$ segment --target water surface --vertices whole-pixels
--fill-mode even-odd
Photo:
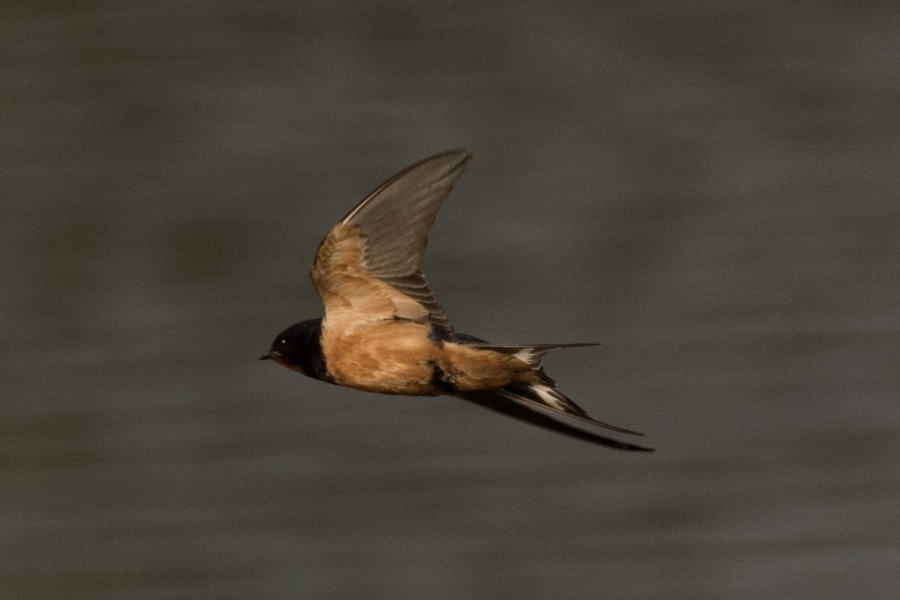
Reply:
[[[900,300],[900,117],[900,20],[883,3],[630,3],[619,7],[592,3],[332,3],[315,8],[289,3],[7,5],[0,14],[0,227],[3,327],[0,372],[0,582],[9,598],[608,598],[895,598],[898,587],[900,471],[898,467]],[[498,341],[601,341],[603,346],[552,355],[546,365],[565,391],[599,418],[648,432],[655,455],[615,453],[536,430],[451,399],[382,398],[326,385],[255,360],[282,327],[321,310],[306,275],[320,238],[357,200],[394,171],[434,151],[465,145],[477,156],[439,218],[425,263],[434,290],[460,330]]]

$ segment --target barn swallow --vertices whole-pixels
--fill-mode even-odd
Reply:
[[[458,149],[434,155],[408,167],[376,188],[331,229],[318,248],[311,271],[312,282],[324,304],[324,317],[301,321],[280,332],[262,359],[270,359],[301,374],[334,384],[377,393],[422,396],[452,395],[506,415],[566,435],[621,450],[649,451],[653,449],[611,439],[550,417],[551,413],[621,433],[644,435],[596,420],[558,389],[554,380],[542,369],[542,357],[551,350],[596,345],[581,343],[559,344],[495,344],[456,331],[427,284],[420,267],[429,232],[441,206],[472,157],[466,150]]]

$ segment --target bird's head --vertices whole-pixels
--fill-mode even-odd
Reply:
[[[321,334],[321,318],[302,321],[294,324],[287,328],[276,336],[269,351],[260,357],[261,360],[273,360],[279,364],[308,376],[329,381],[330,376],[325,365],[325,359],[322,353],[320,340]]]

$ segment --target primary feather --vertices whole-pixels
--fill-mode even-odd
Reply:
[[[353,266],[421,305],[428,312],[428,319],[433,326],[445,334],[453,333],[453,328],[442,307],[438,304],[421,271],[419,265],[427,244],[427,237],[441,206],[473,155],[463,150],[453,150],[430,157],[405,169],[382,184],[359,203],[338,223],[324,240],[317,253],[313,274],[313,281],[317,288],[328,288],[328,275],[343,268],[343,252],[361,240],[362,254]],[[357,235],[341,235],[346,228],[351,228]],[[326,299],[326,311],[330,308]]]

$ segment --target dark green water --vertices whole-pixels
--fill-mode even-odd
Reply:
[[[899,590],[900,451],[900,18],[884,3],[476,3],[193,3],[90,3],[6,4],[0,11],[0,515],[0,590],[15,599],[397,598],[893,599]],[[477,156],[436,223],[425,264],[431,284],[458,329],[500,342],[602,341],[602,346],[552,355],[546,366],[567,393],[601,419],[648,432],[655,455],[610,452],[518,424],[456,400],[381,397],[327,386],[255,359],[283,326],[321,311],[306,275],[319,240],[337,219],[379,182],[415,159],[460,145]]]

